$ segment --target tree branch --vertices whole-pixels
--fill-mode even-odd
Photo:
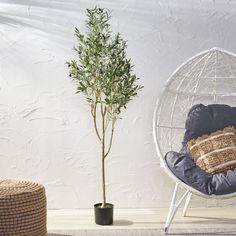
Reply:
[[[113,140],[114,132],[114,128],[116,120],[117,119],[113,118],[112,123],[112,128],[110,137],[110,141],[108,149],[104,156],[105,159],[109,153],[110,152]]]
[[[105,123],[105,131],[106,131],[109,125],[110,121],[110,116],[109,111],[107,111]],[[108,107],[108,109],[109,109],[109,108]]]
[[[94,106],[93,117],[94,126],[95,128],[96,134],[99,140],[101,141],[101,137],[98,130],[97,123],[97,115],[96,117],[97,109],[97,101],[96,101]]]

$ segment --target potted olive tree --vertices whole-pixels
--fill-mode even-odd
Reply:
[[[69,75],[77,84],[77,93],[83,93],[90,107],[91,113],[96,135],[101,144],[102,202],[94,205],[95,211],[95,223],[102,225],[113,224],[113,205],[106,202],[105,161],[107,158],[112,146],[115,125],[120,116],[122,108],[126,108],[127,103],[133,98],[142,87],[136,83],[139,78],[132,72],[133,65],[131,64],[131,60],[126,57],[126,50],[127,44],[121,37],[120,33],[112,35],[109,22],[111,15],[109,10],[96,7],[95,8],[86,10],[87,16],[86,24],[88,32],[85,36],[75,27],[75,35],[78,42],[74,49],[79,57],[75,60],[70,60],[67,64],[70,70]]]

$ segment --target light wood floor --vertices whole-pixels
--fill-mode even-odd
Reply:
[[[48,228],[49,232],[55,231],[59,231],[83,229],[87,230],[112,229],[163,229],[167,213],[167,209],[115,209],[114,222],[113,226],[99,226],[94,223],[94,219],[93,210],[84,210],[49,210],[48,215]],[[187,217],[182,217],[182,213],[181,208],[176,216],[171,227],[173,229],[190,229],[221,228],[225,229],[236,228],[236,208],[206,208],[202,209],[196,208],[190,208],[187,213]]]

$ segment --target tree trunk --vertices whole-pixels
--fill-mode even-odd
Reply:
[[[102,111],[102,141],[101,139],[102,147],[102,206],[100,207],[105,208],[106,206],[106,189],[105,172],[105,114],[106,110],[105,110],[104,114],[102,109]]]
[[[105,208],[106,206],[106,188],[105,173],[105,160],[103,155],[102,160],[102,208]]]

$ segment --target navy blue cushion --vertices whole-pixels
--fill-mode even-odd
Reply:
[[[176,152],[172,151],[167,153],[165,157],[166,162],[169,168],[174,174],[177,177],[190,186],[201,192],[209,195],[213,194],[217,195],[221,195],[236,192],[236,170],[230,170],[224,173],[214,174],[216,175],[211,175],[206,172],[202,170],[194,163],[187,150],[186,144],[190,139],[198,137],[204,134],[209,134],[220,129],[222,129],[227,126],[232,126],[236,127],[236,108],[227,105],[221,104],[214,104],[206,106],[201,104],[199,104],[192,107],[189,111],[185,126],[186,130],[184,137],[183,143],[183,147],[180,152]]]
[[[231,107],[227,105],[221,104],[214,104],[206,106],[202,104],[199,104],[192,107],[189,112],[187,118],[185,125],[186,131],[184,136],[183,145],[185,145],[188,141],[192,139],[200,136],[204,134],[209,134],[218,130],[222,129],[227,126],[232,126],[236,127],[236,107]]]
[[[206,172],[202,170],[193,162],[191,158],[189,158],[188,154],[180,153],[171,151],[167,153],[165,157],[167,164],[169,168],[175,175],[177,177],[185,183],[195,189],[199,191],[208,195],[214,194],[217,195],[229,194],[235,192],[236,192],[236,170],[230,170],[224,173],[220,173],[215,175],[210,175]]]

